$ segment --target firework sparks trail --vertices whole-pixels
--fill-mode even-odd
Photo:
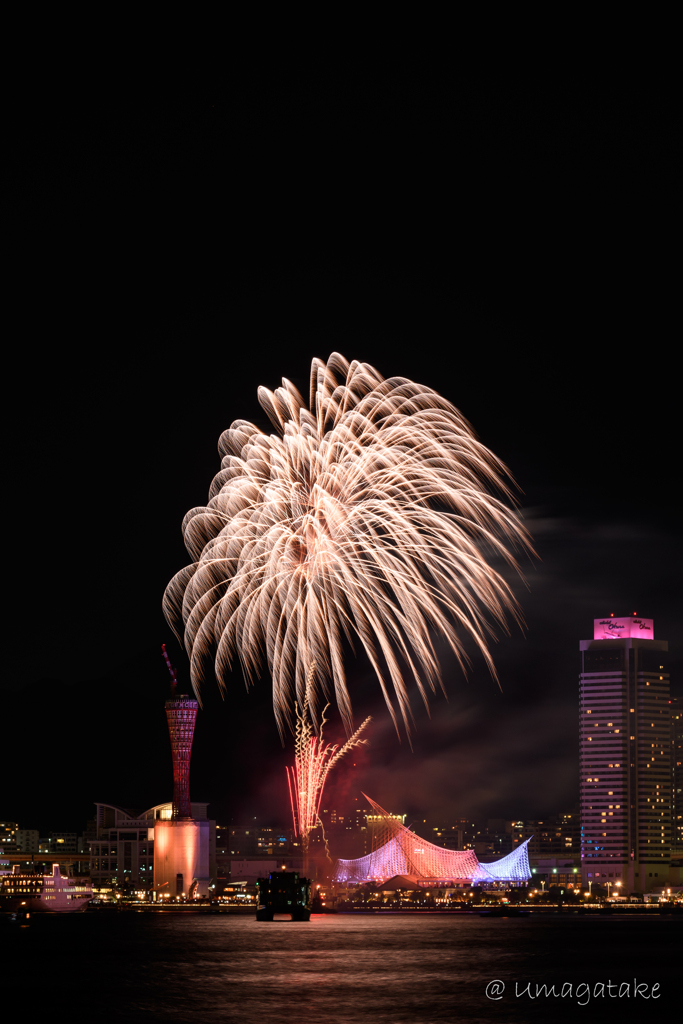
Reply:
[[[385,379],[371,366],[333,354],[327,362],[313,359],[309,407],[289,380],[273,392],[261,387],[257,396],[278,432],[268,435],[246,420],[236,420],[218,441],[223,466],[212,483],[208,505],[190,510],[182,521],[185,544],[194,562],[173,577],[164,594],[164,613],[190,656],[192,682],[196,693],[212,667],[222,689],[235,658],[240,661],[249,686],[266,666],[272,676],[274,709],[281,736],[291,721],[293,701],[303,707],[311,665],[318,666],[307,710],[315,724],[319,706],[334,696],[348,735],[354,730],[343,662],[343,643],[359,640],[377,676],[397,730],[400,715],[409,732],[411,715],[407,685],[413,678],[424,701],[441,681],[434,640],[445,639],[465,671],[468,663],[461,634],[473,636],[495,677],[489,646],[496,625],[506,630],[507,612],[522,624],[518,606],[507,581],[487,562],[486,549],[519,569],[512,550],[532,551],[528,534],[516,513],[489,490],[496,490],[509,502],[508,470],[475,436],[460,412],[433,390],[400,377]]]
[[[342,757],[353,748],[368,742],[358,737],[371,721],[370,716],[341,747],[323,742],[323,727],[326,721],[325,716],[328,705],[323,710],[317,736],[313,733],[313,725],[304,707],[303,712],[296,703],[295,756],[295,766],[286,768],[295,835],[301,836],[304,853],[304,875],[307,871],[308,850],[310,833],[319,825],[323,827],[319,815],[323,790],[329,772]],[[315,666],[311,666],[309,682],[314,674]]]

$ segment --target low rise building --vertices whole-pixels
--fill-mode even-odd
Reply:
[[[17,829],[16,834],[16,843],[18,851],[29,853],[37,853],[39,844],[39,834],[38,830],[30,829]]]
[[[0,824],[0,852],[7,853],[16,852],[17,848],[16,837],[18,826],[17,822],[3,821]]]
[[[580,891],[583,887],[582,883],[580,855],[575,858],[537,857],[530,856],[529,860],[532,876],[529,887],[544,887],[546,891],[553,885],[566,886]]]
[[[173,819],[173,803],[167,802],[142,811],[121,808],[103,803],[97,805],[97,838],[90,841],[90,871],[94,886],[118,885],[137,885],[148,890],[155,888],[169,891],[175,897],[179,874],[183,875],[180,894],[189,892],[195,880],[201,880],[206,890],[216,876],[215,837],[215,823],[208,820],[206,803],[192,803],[192,824],[196,826],[191,838],[192,864],[186,857],[180,868],[174,861],[168,864],[167,833],[177,827]],[[162,851],[157,848],[160,838]]]

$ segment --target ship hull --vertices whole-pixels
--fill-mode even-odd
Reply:
[[[3,897],[0,901],[0,911],[4,912],[15,913],[26,911],[32,914],[44,913],[53,914],[84,912],[92,897],[80,898],[75,899],[68,897],[63,900],[57,898],[50,905],[39,896],[26,898],[11,897]]]

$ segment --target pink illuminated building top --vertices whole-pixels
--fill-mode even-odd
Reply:
[[[654,631],[653,620],[639,617],[635,614],[627,617],[616,617],[612,615],[594,620],[594,639],[599,640],[621,638],[634,638],[650,640],[654,639]]]

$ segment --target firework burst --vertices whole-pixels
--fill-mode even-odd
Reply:
[[[317,721],[320,703],[333,693],[348,735],[354,730],[342,656],[344,641],[359,641],[372,664],[397,729],[400,714],[408,731],[411,717],[407,682],[414,680],[424,701],[441,681],[434,640],[444,638],[465,670],[464,633],[474,638],[495,677],[489,646],[495,624],[505,630],[507,612],[520,621],[517,603],[506,581],[487,561],[487,551],[518,568],[512,551],[530,548],[529,537],[515,512],[505,502],[511,500],[507,469],[476,437],[462,415],[435,391],[401,377],[384,379],[373,367],[333,354],[327,362],[313,360],[309,406],[288,379],[273,392],[261,387],[257,394],[277,433],[265,434],[249,421],[236,420],[218,441],[223,466],[213,481],[207,506],[189,510],[183,522],[184,541],[193,561],[170,581],[164,596],[164,613],[190,655],[192,681],[196,692],[213,665],[220,686],[238,658],[249,686],[266,666],[272,678],[274,711],[282,735],[295,700]],[[316,687],[306,685],[313,666]]]
[[[327,776],[336,763],[350,750],[368,741],[358,738],[371,720],[370,716],[341,747],[323,742],[323,727],[326,721],[325,714],[329,705],[323,709],[317,737],[314,733],[313,725],[305,709],[301,710],[297,703],[295,707],[296,717],[295,740],[295,765],[291,768],[286,768],[295,835],[301,836],[304,854],[304,874],[307,870],[309,837],[312,830],[322,823],[319,816],[320,804]],[[313,665],[309,677],[310,681],[315,671]]]

